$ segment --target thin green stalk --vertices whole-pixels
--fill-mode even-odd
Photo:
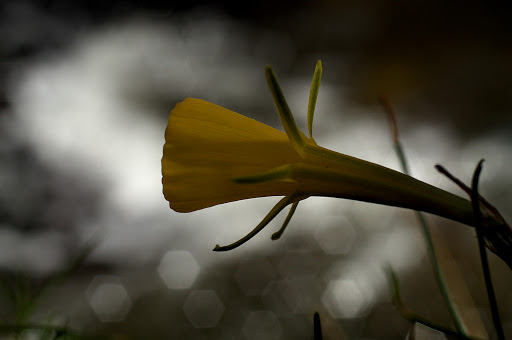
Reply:
[[[452,300],[440,268],[431,233],[427,222],[423,213],[415,210],[415,212],[423,234],[427,250],[434,273],[440,289],[448,307],[457,329],[461,334],[467,337],[468,335],[463,324],[458,315],[454,304]],[[396,143],[395,146],[397,153],[403,159],[400,161],[406,163],[400,143]],[[405,169],[403,173],[409,174]]]
[[[319,90],[320,82],[322,74],[322,64],[320,60],[319,60],[316,65],[315,71],[313,77],[311,86],[309,99],[308,106],[307,118],[308,124],[309,137],[312,138],[312,130],[314,114]]]
[[[419,223],[423,234],[427,250],[434,272],[436,279],[450,312],[458,332],[466,337],[468,336],[467,332],[456,310],[454,303],[451,298],[445,281],[442,275],[428,224],[423,214],[419,211],[415,211]],[[410,175],[409,169],[406,157],[399,138],[398,127],[396,120],[396,116],[389,100],[385,97],[381,97],[380,100],[386,111],[390,120],[394,143],[394,149],[400,163],[402,170],[405,174]]]
[[[422,316],[411,311],[403,302],[400,292],[400,288],[397,276],[396,275],[390,266],[387,268],[387,272],[391,286],[392,291],[393,301],[399,312],[404,318],[413,324],[415,323],[419,323],[436,330],[448,335],[452,336],[458,339],[469,340],[478,340],[478,338],[467,336],[454,331],[441,325],[433,323],[426,318]]]
[[[478,184],[480,173],[481,173],[483,160],[481,160],[478,164],[475,170],[472,181],[471,201],[472,203],[475,216],[475,226],[478,242],[479,250],[484,276],[485,283],[489,301],[494,326],[499,340],[505,340],[503,328],[500,319],[499,312],[493,287],[486,251],[482,227],[482,218],[480,208],[480,201],[478,191]]]

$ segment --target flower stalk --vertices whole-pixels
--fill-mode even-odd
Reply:
[[[272,196],[284,196],[255,229],[239,241],[224,247],[215,247],[217,251],[232,249],[244,243],[265,227],[275,216],[289,204],[296,204],[284,224],[287,225],[299,201],[311,196],[336,197],[411,209],[430,213],[472,226],[475,222],[470,201],[388,168],[318,146],[312,138],[312,124],[322,69],[319,61],[313,78],[308,109],[309,138],[299,130],[272,68],[267,65],[265,72],[268,84],[279,114],[285,133],[221,107],[198,99],[189,98],[175,106],[171,113],[165,135],[166,141],[162,160],[163,192],[172,209],[181,212],[189,212],[220,204],[248,198]],[[486,220],[492,224],[494,215]],[[510,266],[512,255],[506,261]]]
[[[435,248],[433,239],[426,219],[423,213],[419,211],[415,211],[419,225],[420,225],[427,251],[434,273],[436,280],[444,298],[456,327],[457,331],[463,336],[469,335],[463,319],[458,314],[455,302],[453,301],[446,282],[442,274]],[[387,114],[390,124],[392,135],[394,149],[403,172],[407,175],[410,175],[410,172],[406,156],[399,137],[399,130],[395,112],[391,103],[387,97],[382,94],[379,99]],[[391,281],[397,284],[396,278]],[[396,305],[400,306],[400,302]],[[400,299],[395,300],[400,301]]]

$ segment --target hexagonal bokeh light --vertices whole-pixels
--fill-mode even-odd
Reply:
[[[265,260],[261,259],[257,260],[247,260],[241,261],[234,275],[235,279],[244,293],[249,296],[253,296],[262,295],[267,286],[277,275],[275,270],[272,264]]]
[[[96,276],[87,289],[86,293],[90,305],[99,319],[103,322],[118,322],[123,320],[129,311],[132,305],[130,297],[118,277],[112,276]]]
[[[348,319],[362,317],[368,313],[374,302],[374,293],[369,286],[360,284],[354,280],[348,279],[330,281],[327,288],[322,296],[322,302],[329,312],[332,317],[339,319]]]
[[[188,251],[180,251],[177,250],[173,251],[168,251],[162,258],[158,267],[158,273],[166,285],[170,289],[187,289],[191,287],[199,274],[200,268],[192,254]]]
[[[197,328],[211,328],[216,326],[223,314],[225,308],[222,302],[217,295],[215,291],[211,290],[197,290],[191,292],[188,296],[183,306],[183,310],[187,318],[192,325]]]
[[[277,317],[272,311],[252,311],[247,317],[244,323],[242,330],[247,340],[266,340],[279,339],[281,335],[282,330],[279,319]]]
[[[349,252],[356,237],[356,232],[351,222],[347,218],[336,216],[338,217],[324,217],[319,223],[314,235],[319,245],[326,254],[345,254]]]
[[[281,257],[277,266],[279,274],[284,277],[294,277],[308,275],[316,275],[320,269],[316,260],[311,254],[310,252],[298,253],[300,252],[288,252]]]
[[[284,299],[292,312],[302,314],[308,314],[318,303],[318,297],[321,293],[322,284],[318,281],[318,276],[314,275],[304,275],[301,276],[285,279],[280,293],[283,299]]]

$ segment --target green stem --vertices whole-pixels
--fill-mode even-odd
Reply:
[[[472,183],[471,199],[475,216],[475,226],[478,242],[479,250],[482,266],[486,288],[490,305],[491,312],[495,329],[499,340],[505,340],[504,332],[501,323],[497,304],[492,282],[487,256],[485,248],[485,244],[482,227],[482,218],[480,208],[480,201],[478,191],[478,184],[480,173],[481,173],[483,160],[478,163],[473,176]]]
[[[322,64],[320,60],[319,60],[316,65],[315,71],[313,77],[311,86],[309,99],[308,106],[307,119],[308,123],[309,137],[312,138],[312,130],[315,108],[316,104],[319,90],[320,82],[322,74]]]
[[[450,296],[446,283],[443,278],[434,246],[433,241],[428,224],[423,213],[416,211],[416,215],[422,230],[427,250],[434,272],[438,284],[449,309],[451,315],[455,323],[456,328],[462,335],[467,336],[467,332],[465,331],[464,326],[458,315],[454,304]],[[400,142],[397,138],[394,144],[395,151],[399,159],[402,169],[405,174],[409,175],[409,170],[406,158]]]
[[[473,340],[478,340],[476,338],[461,334],[452,330],[441,325],[436,324],[430,321],[424,317],[409,310],[407,306],[403,302],[400,292],[400,288],[397,276],[394,272],[391,267],[387,267],[387,272],[391,285],[392,290],[393,302],[397,308],[400,314],[407,320],[412,323],[419,323],[431,328],[439,331],[447,335],[450,335],[458,339]]]

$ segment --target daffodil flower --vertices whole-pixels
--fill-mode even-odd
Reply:
[[[170,114],[165,134],[165,142],[162,161],[163,192],[172,209],[178,212],[190,212],[220,204],[250,198],[272,196],[284,196],[254,230],[237,242],[224,247],[216,246],[217,251],[230,250],[244,243],[262,229],[285,207],[292,204],[292,208],[281,230],[273,235],[273,239],[278,238],[288,223],[299,201],[311,196],[335,197],[362,201],[423,211],[451,219],[472,226],[473,212],[470,201],[391,169],[318,146],[312,137],[312,125],[314,109],[321,75],[321,65],[319,61],[313,80],[308,111],[309,137],[302,133],[297,127],[271,66],[266,68],[266,77],[281,119],[285,133],[267,125],[211,103],[198,99],[188,98],[177,104]]]

